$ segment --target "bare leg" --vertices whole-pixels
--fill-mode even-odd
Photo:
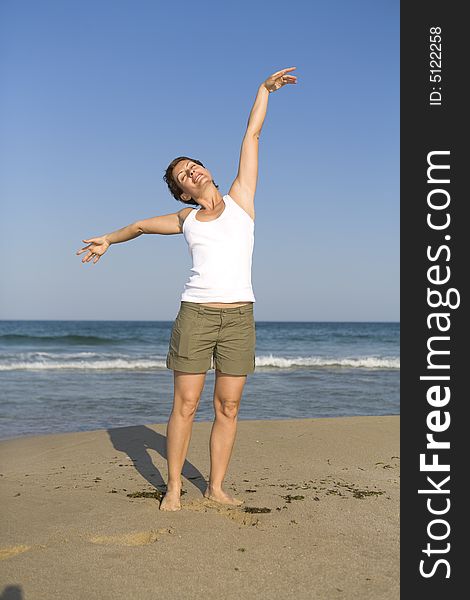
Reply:
[[[167,451],[168,477],[167,492],[160,505],[160,510],[174,511],[181,508],[180,498],[181,490],[181,473],[191,439],[192,426],[204,385],[205,379],[205,373],[190,374],[179,371],[174,371],[174,395],[173,408],[167,426]]]
[[[246,380],[246,375],[240,376],[228,375],[216,370],[216,382],[214,392],[214,403],[215,417],[211,433],[210,444],[210,454],[211,464],[209,484],[203,496],[213,500],[226,504],[238,506],[242,504],[243,500],[237,500],[222,490],[222,485],[229,463],[236,435],[238,412],[241,398]]]

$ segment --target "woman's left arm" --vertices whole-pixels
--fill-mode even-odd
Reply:
[[[263,82],[258,89],[257,95],[249,116],[246,132],[243,139],[241,148],[238,172],[228,194],[254,219],[254,198],[256,189],[258,172],[258,158],[259,138],[266,114],[269,94],[288,84],[294,84],[298,81],[296,76],[286,74],[297,67],[290,67],[274,73]]]

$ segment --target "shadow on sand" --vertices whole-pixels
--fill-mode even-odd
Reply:
[[[153,463],[149,450],[154,450],[166,460],[167,456],[166,449],[166,436],[154,431],[146,426],[129,426],[129,427],[109,429],[107,431],[112,442],[116,450],[126,453],[128,457],[132,460],[135,468],[150,484],[158,490],[164,492],[166,491],[166,485],[160,472]],[[185,460],[182,471],[182,476],[199,489],[203,495],[207,485],[205,478],[199,470],[189,462]]]

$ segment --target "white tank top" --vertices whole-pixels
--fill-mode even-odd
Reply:
[[[182,229],[188,245],[193,264],[190,276],[184,287],[181,300],[199,303],[214,302],[228,303],[246,301],[256,302],[251,283],[252,256],[254,244],[254,220],[227,194],[222,197],[226,207],[218,218],[208,221],[197,221],[196,214],[201,208],[191,210],[185,219]]]

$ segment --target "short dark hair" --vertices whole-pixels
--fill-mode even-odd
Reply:
[[[177,163],[183,160],[189,160],[205,168],[203,163],[201,161],[185,156],[181,156],[172,160],[166,169],[163,178],[168,187],[170,192],[175,199],[186,204],[197,206],[200,205],[192,198],[187,201],[181,199],[180,195],[183,191],[173,177],[173,170]],[[218,186],[213,179],[212,182],[218,190]]]

